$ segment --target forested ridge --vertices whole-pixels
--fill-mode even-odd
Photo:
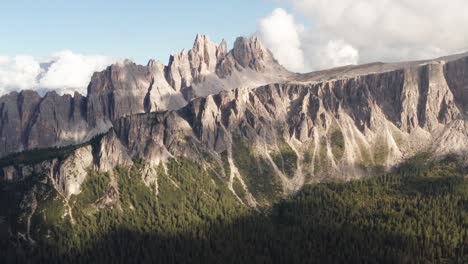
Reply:
[[[468,263],[468,194],[467,169],[457,157],[451,156],[436,162],[426,162],[427,157],[418,155],[390,173],[366,179],[347,182],[330,181],[305,186],[300,192],[280,200],[273,205],[253,210],[241,204],[218,176],[196,163],[183,159],[171,160],[166,171],[160,165],[159,170],[158,194],[151,188],[144,185],[139,173],[142,163],[138,162],[131,168],[118,168],[111,174],[91,172],[82,188],[83,192],[71,200],[73,223],[69,216],[63,217],[65,208],[63,202],[51,186],[48,178],[39,176],[27,179],[14,185],[1,183],[0,208],[1,256],[5,263],[25,262],[44,263]],[[25,233],[25,209],[21,207],[21,194],[33,189],[37,192],[38,207],[32,218],[31,236],[34,242],[30,243],[11,234]],[[118,202],[104,205],[99,201],[108,190],[112,176],[119,184]]]

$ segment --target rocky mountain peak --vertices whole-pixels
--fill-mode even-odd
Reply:
[[[217,52],[217,57],[220,58],[224,57],[226,55],[227,51],[227,43],[224,38],[223,40],[222,38],[222,40],[218,47]]]
[[[218,44],[214,43],[209,40],[208,36],[204,35],[197,35],[192,49],[188,53],[192,74],[193,79],[198,80],[202,75],[206,75],[215,72],[216,67],[219,59],[218,60],[217,54]]]
[[[250,38],[240,37],[236,39],[232,53],[237,62],[244,68],[249,67],[257,71],[262,71],[265,67],[265,59],[269,58],[271,54],[267,50],[256,36]]]
[[[285,81],[291,74],[275,62],[271,63],[267,60],[270,54],[256,38],[238,38],[232,51],[228,51],[225,39],[218,44],[210,40],[208,36],[198,34],[195,39],[192,49],[171,55],[167,65],[151,59],[146,65],[139,65],[129,60],[124,60],[109,66],[103,71],[94,73],[88,86],[86,97],[76,94],[72,97],[68,95],[62,96],[51,93],[43,97],[33,91],[14,93],[0,97],[0,157],[15,152],[30,149],[81,143],[100,133],[107,131],[117,119],[129,115],[159,111],[179,109],[187,104],[191,99],[241,87],[255,87],[266,84]],[[44,130],[49,132],[48,136],[43,135]]]

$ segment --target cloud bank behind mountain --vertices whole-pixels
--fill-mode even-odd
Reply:
[[[76,91],[86,95],[86,88],[93,73],[104,69],[109,65],[119,60],[118,59],[106,56],[78,54],[67,50],[50,55],[46,60],[41,60],[28,55],[19,55],[12,57],[4,56],[0,56],[0,95],[14,91],[28,89],[33,90],[37,90],[41,92],[53,90],[61,94],[67,93],[72,94]]]
[[[464,0],[450,0],[446,1],[432,0],[278,0],[292,6],[289,13],[283,9],[274,10],[270,15],[259,20],[257,33],[265,42],[268,47],[276,53],[279,61],[291,70],[304,71],[316,70],[350,64],[358,64],[377,61],[387,62],[426,59],[466,51],[468,47],[468,27],[463,26],[468,24],[468,3]],[[298,54],[302,54],[303,58],[297,58]],[[301,23],[297,22],[300,17]]]

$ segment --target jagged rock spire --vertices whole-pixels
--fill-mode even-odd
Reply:
[[[254,87],[270,83],[283,81],[291,74],[274,62],[270,63],[268,54],[257,38],[240,38],[234,45],[234,49],[229,51],[225,39],[218,44],[211,41],[208,36],[198,34],[191,50],[171,55],[167,66],[152,59],[145,65],[138,65],[128,60],[113,64],[103,71],[93,74],[89,85],[87,98],[79,95],[72,96],[60,96],[52,94],[42,98],[35,92],[9,95],[0,98],[0,137],[0,156],[27,149],[66,145],[84,142],[97,134],[107,131],[119,117],[148,112],[179,109],[193,98],[241,87]],[[53,136],[43,137],[44,131]]]
[[[211,41],[208,36],[198,34],[195,39],[192,49],[187,52],[182,51],[180,54],[171,55],[166,71],[166,78],[168,83],[177,91],[189,87],[194,83],[202,81],[205,76],[216,73],[218,77],[223,78],[229,77],[233,72],[248,68],[257,72],[263,72],[267,66],[275,66],[281,68],[273,58],[272,54],[261,44],[260,40],[256,37],[247,38],[241,37],[236,40],[231,51],[227,51],[227,42],[223,39],[219,45]]]

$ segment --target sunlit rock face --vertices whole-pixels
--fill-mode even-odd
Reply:
[[[187,104],[193,98],[242,87],[254,87],[274,82],[282,82],[295,75],[286,70],[275,61],[272,54],[255,38],[239,38],[231,51],[227,50],[226,42],[222,41],[219,45],[210,41],[207,36],[198,35],[191,50],[172,55],[167,66],[151,59],[145,67],[126,61],[109,66],[106,70],[94,74],[88,87],[88,93],[86,97],[79,94],[61,96],[51,91],[43,97],[33,91],[14,92],[0,97],[0,157],[16,152],[31,149],[82,143],[108,130],[118,118],[134,114],[179,109]]]

